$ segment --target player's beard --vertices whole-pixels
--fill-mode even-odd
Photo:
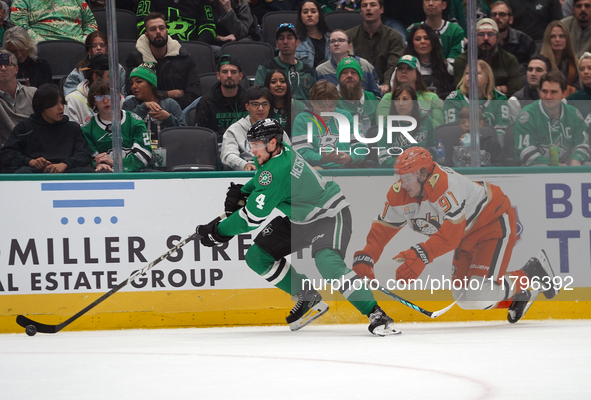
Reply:
[[[344,100],[360,100],[363,93],[363,89],[360,84],[358,84],[352,87],[345,85],[339,85],[340,92],[341,96]]]

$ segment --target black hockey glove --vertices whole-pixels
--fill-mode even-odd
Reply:
[[[231,182],[226,194],[226,198],[224,204],[225,211],[229,215],[234,212],[245,206],[248,195],[244,193],[240,190],[244,185]]]
[[[218,218],[206,225],[201,225],[197,226],[196,230],[201,237],[200,241],[203,246],[210,247],[218,246],[223,243],[227,242],[233,238],[233,236],[223,236],[218,233],[217,227],[221,219]]]

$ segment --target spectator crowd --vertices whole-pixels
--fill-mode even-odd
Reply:
[[[112,111],[121,113],[123,171],[162,171],[157,156],[163,131],[185,126],[206,128],[217,141],[214,170],[255,170],[255,165],[246,133],[252,124],[269,116],[279,121],[285,132],[284,140],[316,169],[392,167],[400,150],[418,145],[426,148],[436,157],[437,147],[444,147],[447,156],[437,161],[452,167],[470,166],[471,126],[478,127],[482,166],[578,166],[589,162],[589,133],[591,129],[591,0],[478,0],[476,29],[478,106],[479,120],[471,124],[465,0],[264,0],[135,0],[115,2],[121,13],[135,13],[136,29],[135,44],[115,68],[109,66],[107,37],[95,18],[104,2],[68,1],[0,0],[0,172],[10,173],[113,172]],[[54,41],[57,54],[63,41],[79,42],[85,53],[75,64],[59,65],[38,55]],[[119,77],[121,98],[111,98],[110,80]],[[52,70],[72,71],[65,76],[56,75]],[[342,132],[348,128],[350,140],[342,140]]]

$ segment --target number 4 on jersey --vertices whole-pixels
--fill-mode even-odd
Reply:
[[[263,194],[259,194],[261,195],[257,196],[255,200],[257,204],[257,208],[263,210],[263,209],[265,202],[265,195]]]

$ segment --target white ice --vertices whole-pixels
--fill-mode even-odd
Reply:
[[[591,321],[571,320],[523,320],[514,325],[504,322],[438,323],[397,324],[403,335],[382,338],[370,336],[365,325],[311,325],[298,332],[291,332],[286,326],[188,329],[63,332],[27,337],[25,333],[0,335],[0,399],[219,399],[519,399],[591,399]]]

